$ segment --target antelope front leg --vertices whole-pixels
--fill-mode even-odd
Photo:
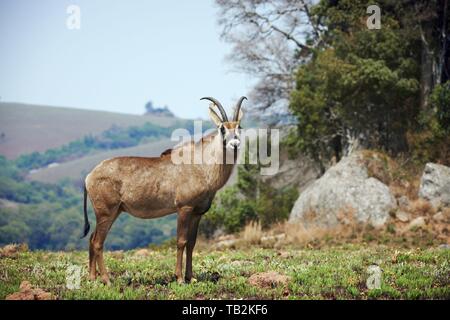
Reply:
[[[191,281],[193,272],[192,271],[192,258],[193,250],[195,246],[197,235],[198,226],[201,218],[201,215],[193,215],[190,222],[190,225],[188,233],[188,240],[186,248],[186,267],[185,278],[186,282],[190,282]]]
[[[183,260],[183,255],[188,239],[188,233],[190,225],[190,222],[192,214],[192,208],[188,207],[183,207],[178,211],[177,226],[177,254],[176,271],[176,275],[178,283],[182,283],[184,282],[182,274]]]

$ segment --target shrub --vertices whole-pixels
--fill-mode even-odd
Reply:
[[[260,223],[263,228],[267,228],[276,223],[284,221],[287,219],[294,203],[298,196],[298,191],[294,188],[287,188],[279,190],[273,188],[268,185],[260,185],[256,198],[250,198],[243,195],[237,186],[228,187],[219,193],[210,209],[204,216],[200,225],[200,232],[207,237],[211,237],[216,230],[222,230],[227,233],[234,233],[243,230],[244,226],[252,221]]]
[[[420,128],[415,132],[408,133],[408,142],[411,147],[411,153],[413,158],[417,163],[422,164],[429,162],[435,162],[450,166],[450,81],[447,81],[445,84],[437,85],[434,89],[430,97],[430,106],[421,112],[419,119]]]

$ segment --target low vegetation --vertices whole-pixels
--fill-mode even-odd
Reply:
[[[226,187],[218,192],[212,206],[208,212],[202,219],[200,226],[200,232],[209,237],[213,236],[217,232],[233,233],[241,231],[249,222],[256,222],[266,229],[273,225],[287,220],[293,205],[298,196],[298,191],[292,187],[288,187],[280,189],[276,189],[269,185],[262,182],[258,173],[259,167],[256,165],[245,164],[238,167],[238,176],[236,185]]]
[[[379,245],[353,244],[325,247],[318,249],[288,247],[276,249],[250,246],[240,249],[211,250],[200,243],[194,262],[194,276],[196,280],[189,284],[178,284],[174,277],[175,253],[174,246],[161,246],[157,248],[128,251],[113,251],[105,253],[105,260],[112,276],[112,285],[108,287],[98,281],[90,283],[87,279],[88,252],[49,252],[43,251],[29,252],[21,250],[0,259],[0,298],[3,299],[19,291],[19,286],[32,289],[54,299],[252,299],[431,299],[450,299],[450,250],[441,248],[409,249]],[[81,266],[81,280],[79,289],[68,289],[68,266]],[[380,287],[368,289],[367,282],[373,273],[373,265],[381,269]]]

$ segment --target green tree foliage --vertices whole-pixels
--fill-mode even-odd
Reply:
[[[0,198],[11,201],[10,205],[0,207],[0,246],[10,243],[26,242],[33,249],[63,250],[82,249],[87,248],[87,239],[80,239],[83,228],[82,190],[73,186],[70,181],[63,181],[57,184],[46,184],[28,181],[22,178],[21,171],[16,167],[15,163],[0,156]],[[115,223],[108,237],[106,247],[110,249],[128,249],[145,246],[151,243],[160,243],[174,236],[175,232],[175,215],[158,219],[145,221],[123,213]],[[95,218],[91,211],[90,218],[93,228],[95,225]]]
[[[200,224],[200,232],[204,234],[208,237],[212,236],[216,230],[220,229],[228,233],[233,233],[241,230],[246,223],[252,220],[256,220],[257,215],[251,202],[239,194],[239,189],[234,186],[227,187],[220,192],[217,196],[209,211],[203,217]]]
[[[419,118],[419,123],[420,127],[415,131],[410,133],[408,139],[413,146],[412,151],[412,158],[416,163],[421,164],[428,162],[437,162],[445,165],[450,166],[450,81],[436,86],[430,96],[430,107],[421,111]]]
[[[20,205],[16,208],[0,208],[0,245],[11,243],[27,243],[31,249],[64,250],[86,249],[88,238],[80,239],[83,228],[83,220],[81,198],[79,204],[69,207],[65,207],[59,203],[43,203],[35,205]],[[105,245],[106,248],[115,250],[122,249],[130,249],[138,247],[144,247],[151,243],[161,243],[175,235],[175,215],[153,220],[144,220],[135,218],[123,212],[112,228]],[[95,217],[92,213],[90,217],[93,228],[95,225]]]
[[[450,134],[450,80],[445,83],[437,85],[434,89],[431,95],[431,112],[435,114],[438,123],[439,129],[443,131],[443,134]]]
[[[343,150],[356,140],[365,147],[379,148],[394,152],[407,151],[406,132],[415,126],[419,108],[420,49],[420,39],[417,30],[404,27],[400,12],[402,5],[394,5],[389,0],[379,4],[382,8],[382,27],[378,30],[369,30],[366,25],[366,10],[371,1],[344,1],[335,2],[321,1],[313,10],[315,15],[323,17],[323,24],[327,31],[324,35],[323,45],[316,48],[309,61],[299,67],[296,79],[296,87],[291,96],[290,108],[299,120],[296,136],[290,138],[290,144],[301,150],[307,152],[322,163],[334,156],[338,159],[342,156]]]
[[[70,185],[67,181],[57,185],[47,184],[34,181],[26,181],[22,176],[21,172],[12,161],[8,161],[5,157],[0,156],[0,198],[6,199],[11,201],[28,204],[33,204],[48,201],[52,202],[57,201],[61,201],[66,204],[71,202]]]
[[[292,208],[299,195],[297,190],[292,187],[288,187],[280,189],[276,189],[267,184],[263,184],[260,188],[260,197],[254,200],[258,219],[263,227],[263,228],[267,228],[276,223],[284,221],[288,219]]]
[[[58,148],[50,149],[42,153],[36,152],[26,155],[22,155],[16,160],[17,164],[20,169],[30,169],[43,167],[51,163],[58,162],[62,162],[81,157],[89,153],[94,151],[115,149],[129,147],[137,145],[142,142],[152,138],[169,137],[175,126],[167,127],[163,127],[150,123],[146,123],[142,126],[134,126],[127,128],[123,128],[114,126],[97,136],[88,135],[83,138],[71,142]]]

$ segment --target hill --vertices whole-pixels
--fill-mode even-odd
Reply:
[[[44,297],[56,299],[374,299],[449,299],[450,293],[448,282],[448,268],[449,250],[437,248],[421,249],[392,248],[384,246],[346,245],[323,248],[319,250],[286,248],[281,250],[249,246],[241,249],[211,250],[200,244],[193,261],[195,281],[189,284],[177,284],[174,275],[176,254],[175,245],[129,251],[113,251],[105,253],[105,261],[112,277],[112,286],[103,286],[100,281],[92,282],[87,280],[88,251],[60,252],[37,251],[8,254],[0,259],[0,269],[6,275],[0,283],[0,300],[18,291],[21,284],[22,292],[15,294],[15,299],[26,298],[25,287],[31,286]],[[81,278],[74,278],[69,272],[76,267],[80,268]],[[67,288],[67,283],[79,287],[71,290]],[[378,270],[380,283],[374,278],[376,271],[371,270]]]
[[[31,172],[27,177],[28,179],[47,183],[55,183],[64,178],[68,178],[77,180],[92,169],[103,160],[119,156],[141,156],[150,157],[159,156],[161,152],[169,148],[176,143],[167,138],[161,140],[132,147],[116,149],[85,156],[79,159],[74,160],[51,166]]]
[[[0,105],[0,155],[4,155],[9,159],[13,159],[22,154],[29,153],[36,151],[40,152],[52,148],[58,147],[74,140],[79,139],[89,134],[95,135],[108,129],[115,125],[121,127],[138,126],[148,122],[164,126],[169,126],[175,122],[178,118],[149,115],[144,116],[109,112],[78,109],[74,108],[54,107],[38,105],[15,103],[2,102]]]

